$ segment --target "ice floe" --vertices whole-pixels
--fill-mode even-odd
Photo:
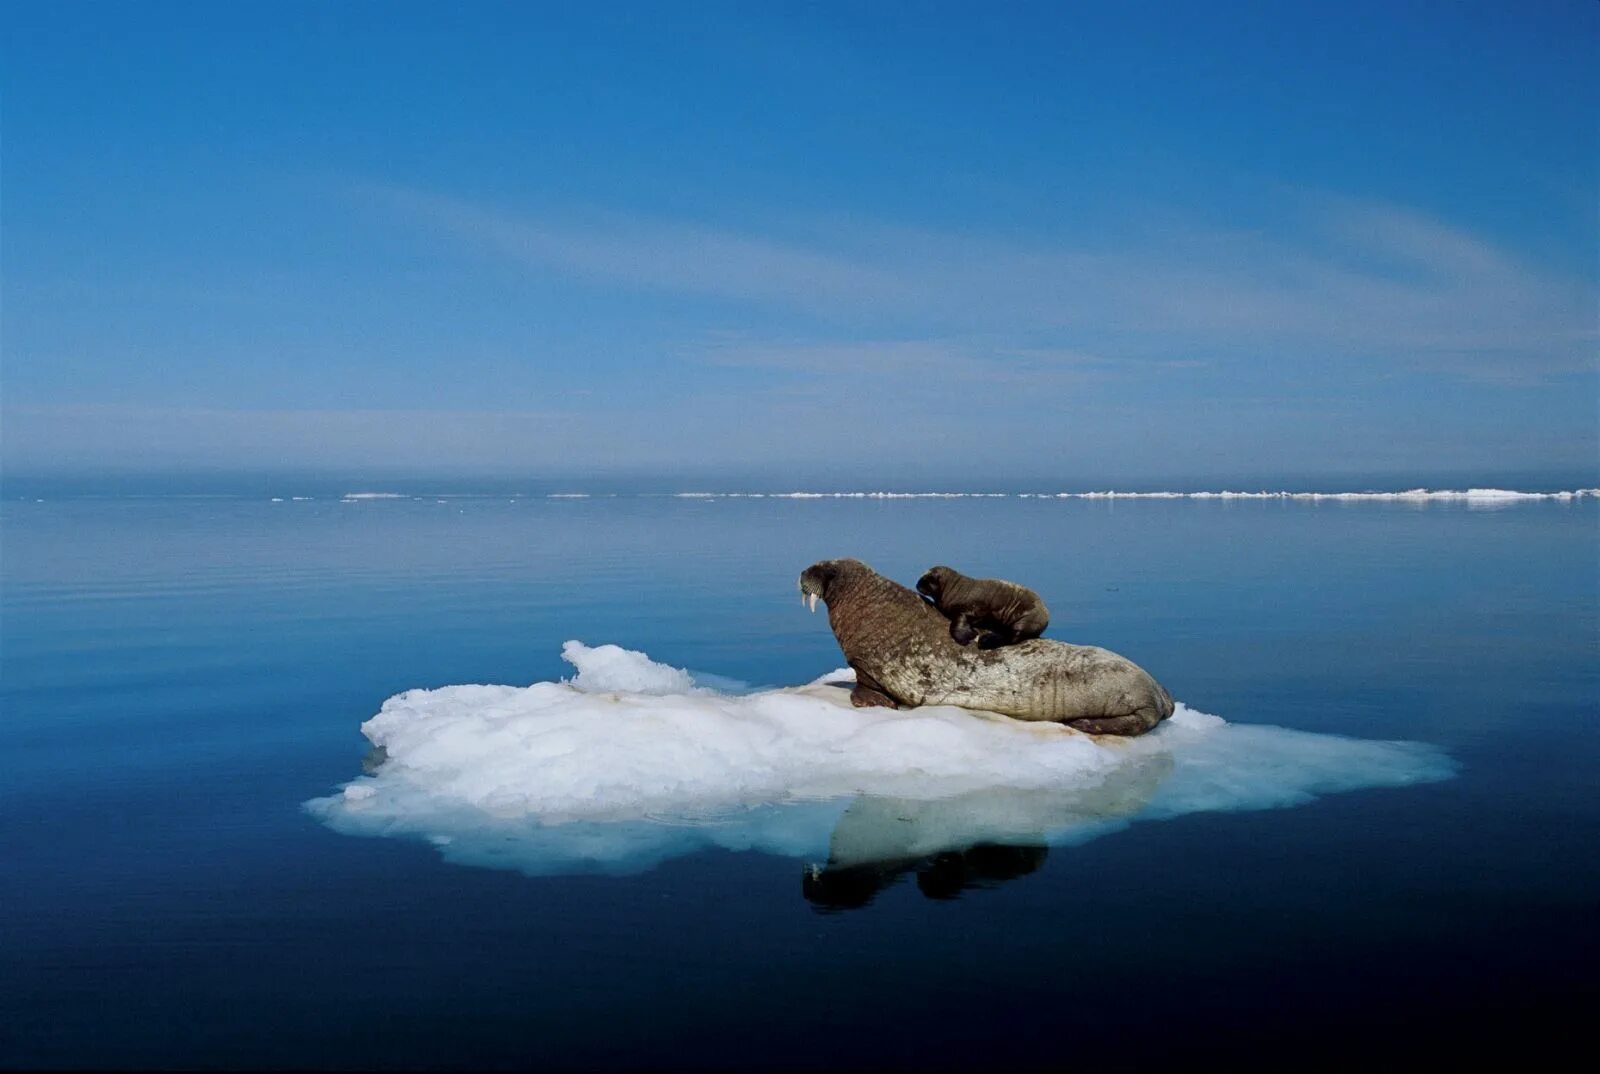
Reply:
[[[452,862],[514,869],[532,875],[588,871],[637,872],[673,857],[717,846],[828,862],[903,857],[982,844],[1072,844],[1145,820],[1209,811],[1255,810],[1297,805],[1331,793],[1448,779],[1455,767],[1442,750],[1418,743],[1363,740],[1269,726],[1236,724],[1183,706],[1156,731],[1135,740],[1094,739],[1054,724],[1026,723],[957,708],[855,709],[848,703],[849,670],[832,673],[804,686],[744,693],[613,645],[589,646],[570,640],[561,654],[576,670],[572,678],[523,686],[463,685],[399,693],[360,728],[374,748],[367,773],[306,807],[338,832],[423,838]]]

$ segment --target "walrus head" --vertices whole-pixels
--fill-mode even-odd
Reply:
[[[916,587],[917,591],[933,603],[938,603],[944,590],[955,580],[962,576],[952,568],[940,565],[929,569],[918,581]]]
[[[846,578],[863,571],[870,573],[870,569],[860,560],[847,558],[820,561],[807,568],[800,574],[798,582],[803,604],[808,606],[814,613],[817,600],[828,603],[830,590]]]

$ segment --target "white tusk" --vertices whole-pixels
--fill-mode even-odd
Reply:
[[[818,598],[816,594],[809,594],[809,609],[813,614],[815,611]]]

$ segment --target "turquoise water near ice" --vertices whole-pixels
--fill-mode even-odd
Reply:
[[[1576,1030],[1596,938],[1600,632],[1600,500],[1511,504],[1264,501],[571,499],[427,496],[386,500],[198,498],[11,500],[0,506],[1,900],[0,1061],[9,1066],[877,1066],[1139,1064],[1194,1058],[1270,1069],[1290,1054],[1313,1066],[1380,1057],[1517,1054]],[[816,558],[855,555],[907,583],[936,561],[1028,582],[1050,602],[1053,637],[1114,648],[1149,669],[1185,704],[1243,726],[1422,744],[1448,760],[1450,775],[1404,785],[1356,786],[1276,809],[1191,811],[1066,839],[997,838],[831,871],[819,865],[840,809],[821,821],[822,848],[694,846],[626,869],[463,864],[415,833],[354,838],[303,807],[361,777],[370,746],[358,728],[397,692],[467,683],[525,684],[572,675],[562,643],[620,644],[729,693],[808,682],[842,663],[825,621],[798,608],[794,577]]]

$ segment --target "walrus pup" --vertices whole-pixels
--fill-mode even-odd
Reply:
[[[976,639],[979,648],[992,649],[1039,637],[1049,625],[1049,610],[1037,593],[1019,584],[1004,580],[971,578],[948,566],[935,566],[922,575],[915,588],[950,621],[950,633],[953,640],[964,647]]]
[[[857,681],[851,696],[853,705],[894,707],[945,704],[988,710],[1023,720],[1058,721],[1090,734],[1137,735],[1150,730],[1174,711],[1171,696],[1149,674],[1127,659],[1109,651],[1039,638],[988,651],[955,643],[943,616],[914,591],[882,576],[857,559],[819,561],[800,574],[798,587],[814,612],[817,599],[826,602],[830,625]]]

